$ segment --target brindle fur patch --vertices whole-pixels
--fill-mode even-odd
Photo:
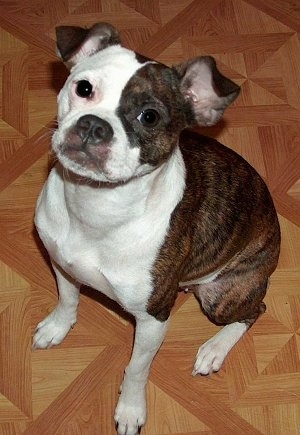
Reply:
[[[154,291],[148,302],[148,313],[163,321],[167,319],[177,295],[179,281],[189,281],[206,275],[226,265],[219,276],[213,283],[200,285],[197,289],[204,311],[215,323],[230,323],[236,321],[246,321],[249,325],[253,323],[263,309],[262,300],[265,294],[268,279],[277,265],[280,241],[280,231],[277,217],[272,199],[264,182],[252,167],[239,155],[215,141],[185,130],[181,135],[180,146],[187,169],[186,187],[182,201],[178,205],[171,216],[169,232],[157,258],[152,271],[154,284]]]
[[[147,312],[162,321],[167,319],[177,296],[179,282],[197,279],[225,266],[217,280],[210,284],[198,286],[196,289],[204,311],[216,323],[228,323],[239,320],[252,324],[263,309],[262,300],[265,294],[268,278],[275,268],[278,260],[280,237],[279,225],[273,203],[265,183],[251,166],[237,154],[213,140],[185,130],[180,137],[180,146],[187,170],[186,179],[186,187],[183,198],[171,215],[169,232],[161,248],[152,270],[154,290],[148,302]],[[190,102],[186,101],[180,91],[180,72],[160,64],[150,63],[141,68],[129,81],[122,93],[118,113],[132,146],[139,147],[141,151],[140,158],[142,163],[147,163],[155,167],[168,159],[170,154],[178,144],[178,137],[185,127],[193,125],[195,119]],[[142,111],[149,108],[157,110],[161,118],[160,122],[152,128],[146,128],[139,123],[138,117]]]
[[[173,70],[161,64],[145,64],[129,81],[122,93],[118,113],[128,137],[131,146],[140,148],[141,152],[140,157],[141,163],[147,163],[155,167],[159,165],[169,158],[171,151],[177,146],[179,132],[187,126],[187,119],[193,119],[192,111],[189,103],[187,103],[180,92],[180,82],[177,73]],[[161,119],[159,123],[152,128],[143,127],[140,123],[137,118],[146,109],[155,109],[160,115]]]

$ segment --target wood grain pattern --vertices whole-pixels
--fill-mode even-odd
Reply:
[[[59,2],[44,0],[0,1],[0,351],[0,434],[7,435],[98,435],[115,434],[113,415],[123,371],[130,354],[134,329],[132,319],[104,297],[91,289],[83,288],[78,323],[61,345],[52,350],[31,352],[31,339],[34,327],[56,304],[55,283],[46,254],[33,227],[33,214],[36,200],[53,160],[50,150],[51,136],[55,127],[56,96],[68,73],[55,56],[55,26],[69,24],[88,26],[98,21],[108,21],[118,27],[125,45],[169,65],[203,54],[213,55],[222,71],[242,86],[241,96],[226,113],[224,120],[216,126],[201,132],[216,138],[241,154],[261,173],[270,188],[279,213],[283,239],[279,266],[273,276],[266,299],[267,311],[233,350],[220,372],[209,377],[191,377],[191,371],[198,347],[219,329],[205,318],[193,296],[180,294],[173,312],[168,335],[153,365],[147,393],[149,415],[148,422],[142,433],[146,435],[225,435],[240,434],[297,435],[300,427],[300,81],[300,3],[292,0],[141,0],[66,0]]]

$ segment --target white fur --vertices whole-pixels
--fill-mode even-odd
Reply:
[[[65,338],[71,327],[73,327],[77,320],[77,309],[79,301],[79,293],[80,285],[70,277],[65,274],[60,268],[53,264],[53,268],[55,272],[59,289],[59,301],[55,309],[42,321],[37,325],[36,332],[34,336],[32,348],[48,348],[61,342]]]
[[[118,105],[122,91],[129,80],[137,70],[144,65],[139,63],[135,57],[135,53],[123,47],[116,45],[107,48],[85,59],[74,66],[64,86],[60,92],[58,98],[58,115],[59,121],[65,120],[66,115],[73,111],[81,112],[81,117],[83,112],[89,113],[90,109],[96,106],[100,111],[114,112]],[[88,80],[98,92],[97,97],[97,101],[83,99],[79,97],[75,97],[74,90],[74,84],[81,80]]]
[[[72,68],[71,73],[60,93],[58,99],[58,128],[53,137],[53,148],[64,167],[69,169],[80,175],[85,176],[97,181],[104,181],[115,182],[128,180],[134,176],[141,175],[149,171],[149,165],[141,165],[139,161],[140,151],[139,147],[132,147],[128,141],[126,133],[116,113],[122,91],[129,80],[143,64],[136,61],[135,53],[120,46],[111,46],[77,64]],[[62,146],[65,141],[68,130],[75,125],[79,117],[89,114],[97,116],[110,124],[114,132],[108,160],[99,168],[83,167],[70,159],[62,153]],[[76,84],[82,80],[88,80],[93,86],[93,97],[87,99],[76,96]]]
[[[49,316],[39,324],[33,342],[33,348],[44,348],[60,343],[76,321],[77,313],[79,283],[87,284],[101,291],[111,298],[119,302],[124,308],[135,316],[137,324],[133,354],[127,369],[120,398],[115,415],[119,435],[135,435],[146,419],[146,409],[145,388],[150,365],[165,335],[167,322],[161,322],[146,313],[146,304],[153,289],[150,271],[162,243],[168,230],[170,215],[182,197],[185,183],[185,167],[178,147],[169,160],[156,170],[140,178],[135,178],[125,184],[99,188],[74,182],[68,179],[60,165],[53,169],[41,194],[37,206],[35,222],[40,235],[54,263],[60,266],[53,267],[56,273],[60,299],[57,306]]]
[[[192,280],[180,282],[179,285],[181,287],[187,287],[201,284],[205,284],[209,283],[213,281],[218,277],[221,272],[226,266],[226,265],[217,270],[200,278],[199,278]]]
[[[146,314],[142,319],[137,319],[135,337],[134,347],[131,360],[125,371],[123,383],[121,389],[121,394],[115,412],[115,421],[118,426],[118,433],[121,435],[135,435],[139,427],[145,424],[146,418],[146,386],[151,363],[153,359],[164,339],[167,329],[168,322],[162,322],[158,321],[153,317]]]
[[[182,196],[184,187],[185,173],[184,164],[178,148],[170,160],[154,171],[140,178],[136,178],[127,183],[108,188],[78,184],[64,176],[60,166],[53,169],[39,199],[36,214],[36,225],[40,235],[52,259],[68,274],[79,282],[89,285],[103,292],[120,303],[124,308],[133,314],[143,312],[152,289],[150,271],[168,228],[170,215]]]
[[[196,361],[194,366],[193,375],[201,374],[202,375],[207,375],[217,371],[220,369],[226,356],[233,347],[248,329],[248,326],[244,323],[236,322],[225,326],[219,332],[200,347],[196,357]]]

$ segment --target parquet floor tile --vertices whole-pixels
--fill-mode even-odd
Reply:
[[[50,0],[0,0],[0,344],[0,435],[113,435],[115,431],[112,417],[124,368],[130,355],[133,332],[132,320],[108,300],[91,289],[83,288],[78,323],[61,345],[48,351],[31,351],[31,337],[36,324],[54,307],[57,298],[54,280],[46,253],[38,239],[33,224],[35,202],[54,158],[49,152],[51,137],[55,124],[57,94],[68,73],[55,55],[55,25],[73,25],[88,26],[98,21],[107,21],[118,27],[125,45],[169,65],[203,54],[213,55],[222,71],[242,86],[241,96],[228,110],[223,122],[201,132],[214,137],[244,156],[264,177],[272,193],[280,218],[283,239],[280,261],[266,297],[267,311],[232,351],[220,372],[209,377],[192,377],[191,372],[197,348],[219,329],[207,320],[192,296],[180,294],[174,309],[167,337],[153,364],[147,393],[149,417],[142,434],[149,435],[211,435],[252,434],[295,435],[300,433],[300,126],[300,6],[299,1],[287,0],[64,0],[57,2]]]

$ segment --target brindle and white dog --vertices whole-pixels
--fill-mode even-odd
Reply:
[[[210,320],[226,326],[199,349],[192,374],[208,374],[219,369],[229,351],[265,309],[263,301],[270,276],[276,267],[279,253],[280,233],[277,217],[268,189],[256,171],[239,156],[217,142],[184,129],[195,125],[208,126],[218,122],[225,109],[238,95],[239,87],[220,73],[212,57],[198,57],[171,68],[143,57],[121,46],[117,31],[109,24],[98,24],[89,29],[62,26],[56,30],[59,55],[72,70],[58,98],[58,128],[53,137],[53,149],[59,161],[51,172],[38,201],[35,222],[40,236],[50,255],[59,290],[59,301],[54,311],[37,326],[33,348],[47,348],[61,342],[76,321],[80,284],[88,284],[116,301],[136,318],[136,332],[132,357],[126,369],[120,398],[114,415],[119,435],[135,435],[146,420],[146,406],[145,391],[150,365],[166,334],[170,313],[180,287],[193,290]]]

